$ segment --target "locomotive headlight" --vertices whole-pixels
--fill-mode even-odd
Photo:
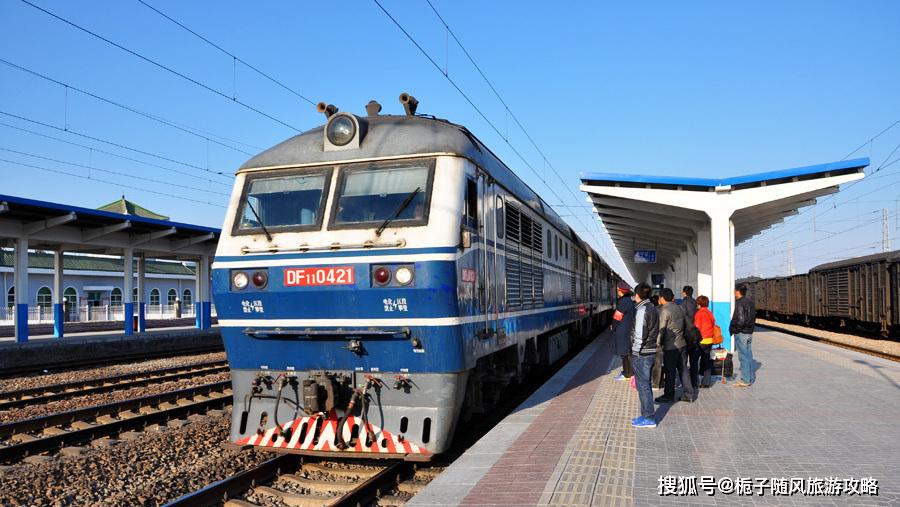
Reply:
[[[403,285],[408,285],[412,281],[413,277],[413,273],[411,269],[407,267],[399,267],[394,274],[394,278],[398,284]]]
[[[331,118],[326,128],[326,132],[329,142],[337,146],[343,146],[352,141],[356,134],[356,125],[352,119],[346,115],[342,114],[338,114]]]
[[[241,271],[237,271],[232,274],[232,283],[235,288],[239,290],[246,288],[249,282],[249,278],[247,274]]]

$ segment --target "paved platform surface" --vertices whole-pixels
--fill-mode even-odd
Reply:
[[[758,369],[756,385],[748,389],[719,384],[701,391],[697,402],[657,406],[658,428],[634,429],[629,420],[638,415],[638,397],[629,383],[613,381],[621,366],[606,334],[599,337],[516,410],[426,487],[407,505],[735,505],[739,504],[810,505],[900,505],[900,363],[894,362],[776,332],[758,329],[752,342]],[[871,491],[870,477],[877,480],[877,496],[847,493]],[[821,494],[804,496],[800,491]],[[840,496],[825,496],[839,490]],[[679,488],[688,495],[677,496]]]

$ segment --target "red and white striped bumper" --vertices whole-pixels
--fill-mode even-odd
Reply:
[[[341,449],[335,444],[337,427],[339,419],[333,411],[322,423],[317,439],[315,433],[317,417],[302,417],[286,423],[282,427],[291,429],[289,439],[278,437],[274,427],[267,430],[262,434],[255,434],[241,439],[233,443],[240,446],[251,446],[267,448],[275,451],[280,450],[288,452],[325,452],[382,455],[404,456],[411,455],[430,456],[431,452],[410,441],[405,438],[380,429],[379,427],[368,423],[377,439],[370,446],[366,446],[366,432],[363,426],[362,418],[350,416],[345,423],[342,431],[345,443],[351,443],[351,434],[354,424],[359,426],[359,435],[349,448]]]

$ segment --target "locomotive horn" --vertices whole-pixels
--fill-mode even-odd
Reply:
[[[399,97],[401,104],[403,104],[407,116],[414,116],[418,105],[418,101],[414,97],[404,91]]]
[[[317,112],[324,114],[326,118],[330,118],[333,115],[338,112],[338,108],[331,104],[327,104],[323,102],[319,102],[316,107]]]

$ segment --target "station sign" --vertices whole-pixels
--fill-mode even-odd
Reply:
[[[634,250],[634,263],[639,264],[655,264],[657,261],[657,250]]]

